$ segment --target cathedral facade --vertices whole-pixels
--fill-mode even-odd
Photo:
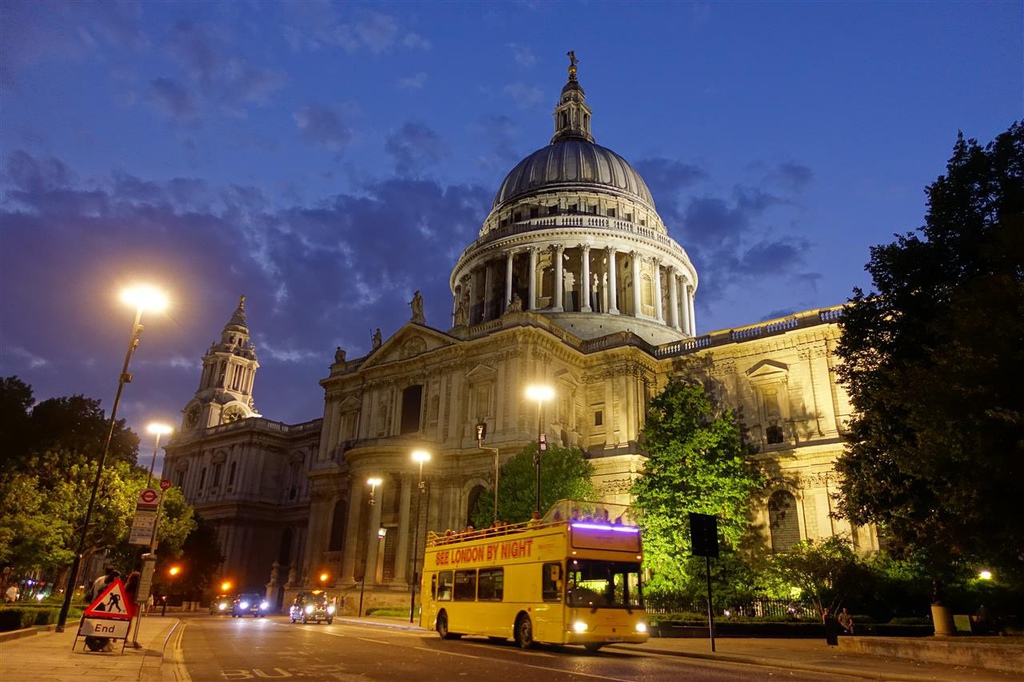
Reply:
[[[224,575],[284,599],[300,589],[323,586],[343,595],[366,592],[366,605],[407,603],[427,532],[465,527],[478,497],[494,482],[495,468],[543,435],[549,443],[581,448],[595,467],[595,487],[604,502],[630,503],[629,486],[642,473],[645,455],[639,440],[648,403],[674,375],[698,377],[736,411],[771,481],[757,502],[755,524],[772,550],[782,550],[803,539],[848,534],[862,552],[878,549],[872,529],[856,528],[832,518],[833,464],[842,451],[842,430],[852,408],[835,375],[838,307],[808,311],[768,322],[697,336],[694,301],[699,278],[683,247],[669,236],[644,180],[624,158],[593,141],[591,112],[573,62],[554,112],[554,134],[550,143],[523,159],[503,180],[477,239],[462,252],[451,273],[452,317],[440,329],[427,324],[417,291],[410,321],[387,340],[376,339],[368,355],[351,359],[339,348],[322,385],[325,396],[324,418],[294,426],[269,421],[254,412],[251,396],[257,364],[245,324],[244,300],[206,357],[199,389],[184,411],[183,430],[168,445],[165,469],[202,516],[216,525],[226,556]],[[553,400],[543,404],[526,396],[531,384],[553,388]],[[414,451],[429,452],[430,460],[413,460]],[[486,441],[478,441],[479,425],[486,425]],[[346,611],[354,612],[355,599],[346,599]]]

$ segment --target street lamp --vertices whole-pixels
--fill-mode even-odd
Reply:
[[[420,526],[421,508],[421,502],[425,487],[423,476],[423,464],[431,459],[430,453],[422,450],[417,450],[412,453],[413,460],[417,462],[419,466],[419,476],[416,515],[416,523],[413,535],[413,578],[411,586],[410,613],[410,623],[414,622],[416,592],[417,585],[419,581],[417,568],[419,563],[418,550],[418,535]]]
[[[163,595],[163,600],[161,617],[165,616],[167,605],[167,598],[173,585],[173,580],[178,576],[182,569],[179,565],[176,564],[169,567],[168,572],[168,588],[167,590],[168,594]]]
[[[174,430],[171,426],[157,422],[152,422],[147,425],[147,431],[151,434],[155,435],[155,445],[147,482],[147,488],[151,488],[155,464],[158,454],[161,437],[170,433]]]
[[[554,398],[554,389],[547,385],[532,385],[527,387],[526,392],[527,398],[536,401],[538,406],[537,435],[537,450],[534,457],[534,463],[536,471],[535,508],[533,519],[541,519],[541,451],[545,446],[542,428],[543,404]]]
[[[162,293],[149,287],[138,287],[122,292],[122,301],[135,306],[136,314],[131,330],[130,337],[114,400],[111,407],[110,424],[93,483],[90,497],[82,527],[78,546],[69,575],[67,587],[55,630],[60,633],[64,630],[86,542],[87,533],[91,519],[106,457],[109,451],[116,423],[116,415],[124,385],[132,380],[132,376],[128,371],[130,361],[139,343],[139,335],[144,329],[140,323],[143,312],[147,310],[160,311],[167,307],[167,299]]]
[[[365,583],[367,564],[367,560],[369,552],[368,546],[364,552],[362,575],[360,585],[360,592],[358,613],[358,617],[362,617],[363,613],[363,604],[365,588]],[[368,502],[371,506],[376,504],[375,497],[375,491],[377,486],[381,485],[382,479],[375,477],[367,478],[367,484],[371,485],[370,496]],[[378,540],[383,537],[380,532],[385,529],[380,528],[378,531]]]

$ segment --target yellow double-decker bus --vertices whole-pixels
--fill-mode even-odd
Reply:
[[[524,649],[537,643],[582,645],[593,652],[610,643],[642,643],[648,640],[648,624],[643,605],[641,578],[642,547],[640,529],[631,521],[628,506],[564,500],[556,503],[542,520],[457,533],[428,534],[423,570],[421,626],[435,630],[445,639],[471,635],[503,640],[511,638]]]

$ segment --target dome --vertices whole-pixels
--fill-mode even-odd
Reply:
[[[534,152],[518,163],[508,174],[502,183],[495,197],[492,208],[523,195],[549,190],[572,188],[578,191],[581,185],[593,185],[595,190],[607,189],[628,194],[654,208],[654,200],[645,182],[636,170],[624,159],[613,151],[584,139],[569,138],[557,141]]]

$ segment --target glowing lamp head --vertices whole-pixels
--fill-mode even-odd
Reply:
[[[380,485],[382,481],[380,478],[373,477],[367,479],[367,483],[374,488]]]
[[[176,566],[171,566],[168,570],[168,572],[171,577],[175,577],[176,576],[180,573],[181,569],[179,566],[175,565]]]
[[[422,450],[417,450],[412,453],[413,460],[421,464],[425,462],[430,461],[431,457],[430,453],[426,451]]]
[[[168,305],[167,297],[163,293],[153,287],[145,286],[136,286],[123,291],[121,297],[122,301],[133,306],[140,311],[149,311],[160,312],[166,309]]]
[[[540,403],[550,401],[554,396],[554,390],[552,387],[545,385],[532,385],[527,387],[526,392],[527,398]]]
[[[147,425],[147,432],[153,435],[160,436],[166,435],[172,432],[173,430],[171,426],[157,422],[152,422]]]
[[[986,569],[984,569],[979,572],[978,577],[982,580],[991,580],[993,576],[992,572]]]

